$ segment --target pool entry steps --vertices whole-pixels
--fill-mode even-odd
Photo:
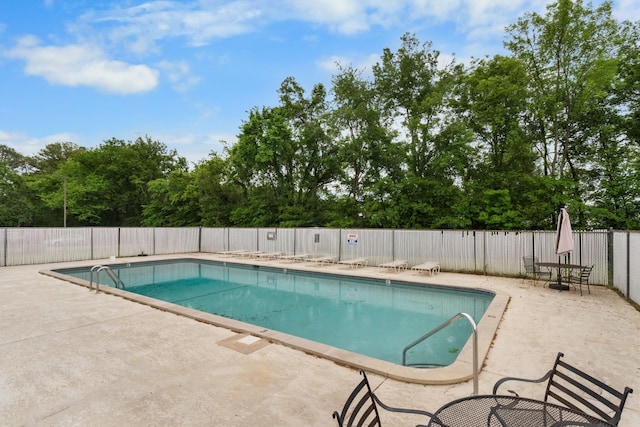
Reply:
[[[100,272],[103,271],[112,279],[114,283],[116,288],[120,288],[124,290],[125,289],[125,285],[118,275],[117,275],[111,270],[109,266],[96,265],[91,268],[90,273],[90,278],[89,289],[91,290],[93,287],[93,277],[94,271],[96,274],[96,283],[95,281],[96,288],[96,292],[100,291],[99,290],[100,276]]]

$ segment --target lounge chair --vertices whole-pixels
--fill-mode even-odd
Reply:
[[[496,382],[493,389],[493,394],[497,396],[500,385],[509,381],[517,381],[531,383],[541,383],[547,380],[546,391],[543,398],[545,402],[550,401],[581,412],[592,415],[614,426],[618,425],[624,405],[629,394],[634,391],[627,386],[622,392],[617,390],[577,368],[562,360],[564,354],[559,352],[552,369],[539,379],[527,379],[511,377],[504,378]],[[516,411],[522,411],[526,409],[509,408],[509,406],[496,408],[496,411],[513,413],[513,417],[517,415]],[[512,389],[508,391],[518,396]]]
[[[217,254],[227,256],[238,256],[249,251],[245,250],[228,250],[226,251],[220,251],[216,252]]]
[[[255,257],[260,259],[273,260],[277,259],[280,256],[284,254],[281,252],[263,252],[262,253],[258,253]]]
[[[355,259],[343,260],[338,263],[342,264],[347,265],[351,268],[365,267],[368,263],[368,259],[366,258],[353,258]]]
[[[435,273],[439,273],[440,271],[440,267],[439,263],[435,262],[426,262],[412,267],[411,270],[417,272],[415,273],[425,272],[429,272],[430,276],[431,276]]]
[[[245,251],[247,252],[240,253],[239,256],[249,258],[258,258],[261,254],[265,254],[265,252],[261,251]]]
[[[365,372],[361,369],[360,373],[364,378],[354,389],[347,399],[341,411],[334,411],[333,418],[336,419],[339,427],[364,426],[381,426],[381,422],[379,414],[378,406],[388,411],[402,413],[412,414],[429,417],[424,422],[426,423],[433,415],[426,411],[414,409],[410,409],[391,407],[383,403],[372,391]]]
[[[331,264],[335,262],[335,257],[331,256],[323,256],[319,257],[311,258],[306,258],[305,261],[309,263],[312,263],[316,265],[320,265]]]
[[[282,255],[278,257],[280,259],[284,261],[290,261],[292,262],[303,261],[311,257],[311,255],[309,254],[289,254],[287,255]]]
[[[406,270],[408,264],[407,260],[394,260],[394,261],[383,263],[377,266],[386,269],[391,269],[395,272],[397,272],[401,270]]]

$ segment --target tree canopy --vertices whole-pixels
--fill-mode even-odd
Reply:
[[[286,78],[278,89],[278,105],[253,107],[239,127],[238,142],[189,168],[186,160],[160,142],[147,137],[127,142],[113,138],[90,150],[67,141],[48,145],[34,156],[25,156],[6,146],[0,146],[0,220],[4,226],[62,226],[65,205],[69,225],[330,227],[550,229],[559,207],[568,206],[575,227],[640,229],[640,27],[637,22],[615,21],[610,0],[595,7],[580,0],[559,0],[548,5],[545,13],[527,13],[505,29],[505,54],[476,58],[466,65],[444,61],[439,51],[408,33],[402,36],[398,50],[385,49],[369,74],[350,66],[341,66],[328,87],[319,83],[306,91],[293,76]]]

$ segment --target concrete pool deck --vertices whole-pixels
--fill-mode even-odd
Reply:
[[[104,293],[89,292],[86,288],[40,274],[39,270],[104,263],[108,260],[0,268],[0,420],[2,425],[185,426],[243,426],[247,425],[310,426],[336,425],[331,412],[339,408],[360,378],[358,371],[286,346],[261,340]],[[395,273],[371,266],[354,270],[345,265],[306,266],[311,270],[488,289],[511,297],[479,377],[479,393],[490,393],[495,381],[504,376],[539,377],[550,368],[558,350],[571,362],[616,388],[631,387],[636,391],[631,394],[622,416],[621,427],[640,426],[640,313],[611,290],[592,286],[592,292],[581,297],[578,291],[560,292],[517,279],[445,273],[417,276],[412,272]],[[473,393],[472,381],[447,385],[410,384],[370,373],[369,377],[381,399],[388,404],[434,411],[444,403]],[[384,425],[412,425],[424,421],[408,415],[398,417],[382,412]],[[522,395],[541,396],[544,390],[532,385],[518,389]],[[292,267],[289,263],[260,260],[257,264]],[[206,254],[189,254],[178,257],[219,258]]]

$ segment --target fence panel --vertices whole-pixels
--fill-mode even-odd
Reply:
[[[586,266],[594,266],[589,279],[589,283],[603,285],[608,284],[608,232],[604,231],[587,232],[583,231],[574,232],[574,251],[571,255],[571,262]]]
[[[393,230],[351,229],[340,230],[340,260],[346,260],[360,258],[366,258],[369,265],[375,266],[383,262],[393,259],[393,247],[394,243],[393,236]]]
[[[613,255],[612,275],[613,279],[613,286],[626,295],[630,284],[629,279],[629,257],[628,246],[630,243],[630,238],[629,233],[621,232],[614,232],[612,245]]]
[[[473,272],[482,271],[478,266],[478,260],[477,255],[478,249],[483,247],[483,235],[474,231],[465,231],[443,230],[442,235],[443,239],[442,244],[442,258],[440,262],[442,269],[463,272]]]
[[[212,253],[219,252],[227,250],[228,234],[228,228],[201,228],[200,247],[200,251],[207,253]]]
[[[613,267],[613,285],[621,292],[629,298],[636,302],[640,301],[640,263],[634,262],[634,255],[640,251],[640,233],[636,232],[613,232]]]
[[[313,256],[322,256],[326,255],[340,257],[340,248],[341,230],[337,229],[315,228],[304,228],[297,229],[296,242],[296,254],[309,254]]]
[[[439,230],[394,230],[394,237],[395,242],[394,247],[394,259],[407,260],[409,268],[410,267],[430,261],[441,262],[443,254],[442,249],[443,233]]]
[[[228,242],[227,246],[229,251],[239,250],[258,251],[258,235],[259,229],[253,228],[228,228]]]
[[[6,266],[6,259],[7,237],[7,229],[0,229],[0,242],[2,242],[0,246],[0,267]]]
[[[7,241],[6,264],[8,266],[58,262],[64,262],[91,259],[91,228],[14,228],[7,230]]]
[[[118,256],[122,257],[142,255],[151,255],[155,254],[154,243],[154,228],[120,228],[119,252]]]
[[[284,254],[293,254],[295,245],[295,229],[275,228],[260,228],[258,231],[258,251],[275,253],[280,252]]]
[[[530,240],[525,232],[495,231],[482,231],[485,247],[479,252],[484,254],[482,260],[479,260],[477,264],[484,273],[498,275],[518,275],[523,273],[523,263],[521,262],[525,248]]]
[[[112,227],[105,227],[101,228],[91,228],[92,252],[91,259],[100,259],[107,258],[118,255],[119,233],[119,229]]]
[[[186,227],[182,228],[154,228],[154,254],[165,254],[184,253],[199,252],[200,248],[199,240],[200,238],[200,229],[196,227]]]
[[[627,261],[629,264],[628,272],[629,270],[628,287],[629,291],[627,296],[634,301],[640,302],[640,263],[633,261],[638,259],[634,255],[640,253],[640,233],[633,232],[628,234],[629,246]]]

